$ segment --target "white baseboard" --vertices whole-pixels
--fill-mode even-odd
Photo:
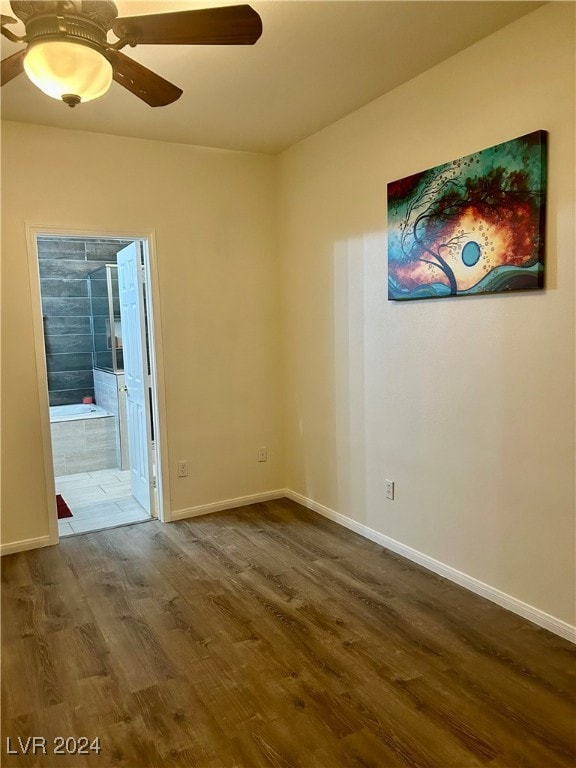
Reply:
[[[296,492],[286,489],[283,495],[304,506],[420,565],[477,594],[570,641],[576,644],[576,627],[575,627],[483,582],[374,530]]]
[[[170,515],[170,521],[176,521],[234,508],[281,498],[288,494],[283,488],[278,490],[228,499],[220,501],[188,508],[172,511]]]
[[[18,541],[0,545],[0,556],[6,555],[28,550],[54,545],[58,543],[58,540],[54,541],[50,535],[41,537]]]

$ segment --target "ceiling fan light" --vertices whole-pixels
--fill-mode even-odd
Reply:
[[[104,56],[92,47],[76,42],[53,40],[36,43],[28,48],[24,62],[24,68],[28,77],[39,89],[52,98],[63,100],[73,106],[69,97],[77,97],[82,103],[103,96],[108,90],[113,78],[112,66]]]

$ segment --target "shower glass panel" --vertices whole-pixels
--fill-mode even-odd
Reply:
[[[116,373],[124,371],[123,361],[122,332],[120,314],[117,269],[117,264],[107,264],[89,275],[89,287],[92,322],[93,350],[94,367],[100,369]]]

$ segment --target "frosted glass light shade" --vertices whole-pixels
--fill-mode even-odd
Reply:
[[[112,66],[103,55],[94,49],[82,44],[66,41],[47,41],[31,45],[24,60],[24,68],[30,80],[47,95],[59,100],[66,95],[78,96],[82,103],[95,99],[105,94],[109,88],[113,78]]]

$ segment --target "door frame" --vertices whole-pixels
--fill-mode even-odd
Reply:
[[[47,367],[41,297],[39,261],[37,243],[37,236],[138,240],[143,243],[147,316],[150,338],[150,359],[152,390],[152,415],[154,422],[156,473],[156,484],[158,500],[157,518],[163,522],[171,521],[166,424],[165,379],[156,242],[155,232],[113,229],[109,230],[63,226],[40,226],[26,224],[26,236],[28,263],[40,414],[41,442],[44,461],[46,498],[49,512],[49,544],[59,543],[54,473],[54,467],[50,427]]]

